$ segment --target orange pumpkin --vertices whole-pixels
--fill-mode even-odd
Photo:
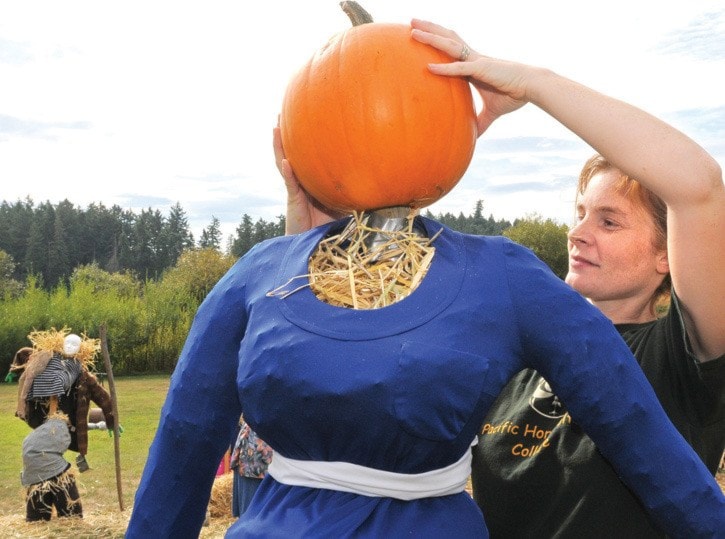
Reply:
[[[362,211],[394,206],[424,207],[437,201],[451,190],[464,174],[472,157],[477,136],[475,110],[469,85],[464,79],[438,76],[429,72],[427,64],[451,61],[445,54],[412,39],[409,27],[401,24],[369,23],[354,27],[333,37],[292,79],[287,88],[280,116],[280,127],[285,153],[300,182],[309,193],[327,207],[343,211]]]

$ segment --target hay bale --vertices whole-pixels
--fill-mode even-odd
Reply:
[[[208,510],[211,518],[231,517],[232,497],[232,491],[234,472],[229,472],[216,477],[212,488]]]

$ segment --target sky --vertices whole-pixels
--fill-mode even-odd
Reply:
[[[151,208],[165,215],[176,202],[184,209],[196,240],[215,216],[220,221],[224,238],[234,234],[244,214],[272,221],[284,212],[285,195],[272,150],[272,134],[288,80],[333,35],[350,27],[336,0],[218,1],[0,1],[0,200],[12,203],[30,197],[36,204],[68,200],[82,209],[95,202],[135,211]],[[487,55],[546,67],[595,89],[631,103],[671,123],[702,145],[725,167],[725,1],[699,0],[667,3],[656,0],[562,1],[360,0],[376,21],[407,23],[414,17],[431,20],[456,31],[474,49]],[[435,213],[472,214],[477,200],[483,200],[484,214],[508,220],[534,214],[569,225],[573,214],[574,187],[580,167],[594,151],[564,127],[530,104],[500,119],[479,138],[471,165],[455,189],[428,209]]]

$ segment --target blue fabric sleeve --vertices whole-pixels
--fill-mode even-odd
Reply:
[[[216,285],[199,308],[172,377],[168,394],[162,409],[159,424],[135,498],[134,507],[126,534],[127,538],[172,537],[177,538],[198,537],[204,519],[216,469],[229,443],[230,433],[236,428],[241,412],[236,381],[239,348],[246,326],[244,284],[248,263],[245,256]]]
[[[510,289],[521,332],[525,337],[524,352],[532,367],[542,374],[569,409],[572,419],[583,427],[626,484],[634,491],[654,521],[671,537],[725,537],[725,497],[706,467],[670,422],[634,357],[609,320],[577,293],[555,276],[527,250],[506,242],[504,249],[511,284]]]

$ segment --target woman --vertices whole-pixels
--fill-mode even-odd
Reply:
[[[687,282],[699,282],[702,290],[718,295],[717,280],[709,279],[706,268],[698,264],[678,265],[673,255],[668,258],[665,204],[658,197],[611,165],[598,155],[587,162],[580,176],[577,205],[577,224],[569,233],[570,269],[566,281],[596,304],[613,322],[634,353],[670,418],[714,475],[725,445],[724,405],[725,365],[722,354],[715,360],[717,342],[707,338],[707,315],[688,307],[702,305],[689,293]],[[579,429],[541,375],[528,368],[513,378],[490,411],[474,452],[473,481],[475,500],[485,509],[492,536],[511,537],[543,536],[571,537],[662,537],[638,502],[599,453],[590,438]],[[524,424],[548,433],[545,440],[537,440],[540,450],[529,453]],[[671,278],[677,283],[668,313],[657,319],[657,313],[670,291]],[[676,210],[670,210],[670,253],[678,252],[672,241],[677,227]],[[524,491],[517,489],[514,501],[510,476],[530,486]],[[511,515],[521,511],[532,517],[528,519],[511,519]],[[708,253],[716,258],[717,242],[712,243]]]
[[[629,105],[601,95],[545,70],[497,61],[471,52],[466,61],[430,67],[437,74],[469,77],[487,105],[478,120],[481,133],[494,119],[530,101],[567,126],[602,154],[589,160],[582,170],[577,191],[576,224],[569,233],[569,271],[565,281],[596,305],[613,323],[633,351],[671,420],[714,474],[725,447],[725,271],[725,192],[720,167],[703,149],[675,129]],[[507,387],[489,413],[474,454],[473,483],[475,496],[483,510],[493,536],[622,537],[661,537],[637,501],[570,416],[540,374],[525,369]],[[455,56],[463,43],[455,33],[430,23],[414,21],[414,36]],[[674,292],[668,315],[658,319],[658,310],[673,288]],[[526,427],[548,433],[542,440],[527,436]]]
[[[247,512],[228,530],[231,536],[485,537],[488,533],[482,515],[464,489],[470,470],[471,446],[490,405],[508,380],[526,366],[544,373],[594,440],[657,521],[672,536],[707,535],[725,527],[725,498],[704,466],[666,418],[636,362],[607,319],[525,249],[505,239],[462,235],[422,217],[417,223],[433,241],[436,251],[427,274],[413,293],[398,303],[374,310],[355,310],[326,305],[308,287],[282,297],[269,293],[307,272],[307,261],[324,237],[346,226],[346,219],[259,244],[239,261],[206,298],[197,315],[174,376],[136,499],[128,537],[185,536],[198,533],[216,462],[241,408],[248,423],[274,450],[274,459]],[[293,194],[306,203],[293,222],[310,224],[329,217],[292,184]],[[671,450],[662,455],[650,442],[667,445]]]
[[[239,517],[245,512],[266,473],[272,458],[272,449],[251,430],[244,420],[240,417],[240,428],[231,453],[230,466],[234,474],[232,489],[232,516]]]

